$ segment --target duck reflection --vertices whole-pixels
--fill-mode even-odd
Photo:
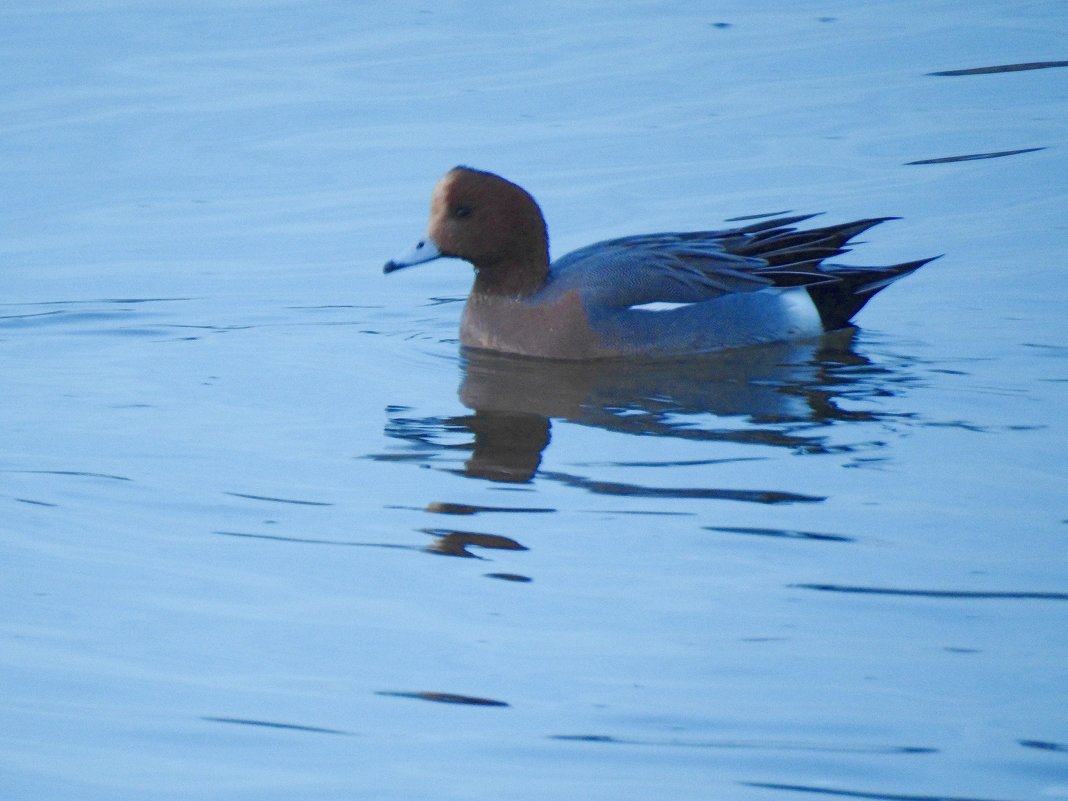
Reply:
[[[443,529],[423,529],[423,532],[435,537],[434,541],[423,549],[427,552],[466,558],[480,558],[468,549],[475,547],[498,550],[524,551],[528,549],[516,540],[506,536],[466,531]]]
[[[503,482],[522,483],[529,481],[538,470],[542,453],[550,441],[550,416],[530,412],[501,409],[483,409],[476,406],[473,415],[453,419],[453,423],[464,425],[474,436],[472,451],[464,466],[468,476]]]
[[[836,422],[876,420],[881,417],[874,412],[841,407],[840,403],[887,395],[889,382],[901,379],[885,368],[879,368],[853,350],[854,328],[809,341],[740,349],[685,360],[638,362],[632,360],[577,363],[524,359],[482,351],[465,351],[459,398],[473,413],[465,416],[434,420],[405,418],[401,408],[393,408],[387,433],[418,445],[419,451],[462,448],[471,451],[462,471],[467,476],[509,483],[529,482],[538,471],[542,454],[549,444],[552,418],[624,433],[782,447],[804,454],[848,450],[848,446],[831,446],[825,425]],[[819,499],[779,493],[745,499],[769,502]],[[470,438],[458,445],[435,444],[443,433],[464,433]],[[629,485],[598,488],[606,494],[636,494]],[[574,477],[553,474],[553,478],[572,484]]]

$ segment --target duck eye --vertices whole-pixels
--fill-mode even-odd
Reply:
[[[468,206],[460,206],[455,209],[453,214],[457,218],[464,218],[469,217],[472,213],[472,208]]]

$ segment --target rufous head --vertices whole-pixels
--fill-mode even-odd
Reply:
[[[477,273],[475,291],[496,294],[524,295],[534,291],[543,283],[548,270],[548,239],[544,217],[532,196],[520,187],[492,173],[461,166],[447,172],[433,190],[427,236],[414,247],[387,263],[384,270],[388,272],[441,257],[455,257],[471,262]]]

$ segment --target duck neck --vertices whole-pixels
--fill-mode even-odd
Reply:
[[[523,299],[537,292],[546,282],[549,271],[548,255],[539,253],[535,256],[519,259],[514,258],[475,265],[476,276],[472,293],[479,295]]]

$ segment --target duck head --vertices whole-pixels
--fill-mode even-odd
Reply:
[[[549,262],[547,229],[542,212],[531,195],[520,187],[494,174],[461,166],[447,172],[433,190],[428,228],[424,238],[383,266],[386,273],[443,257],[460,258],[472,264],[477,274],[472,294],[525,297],[542,286],[548,274]]]

